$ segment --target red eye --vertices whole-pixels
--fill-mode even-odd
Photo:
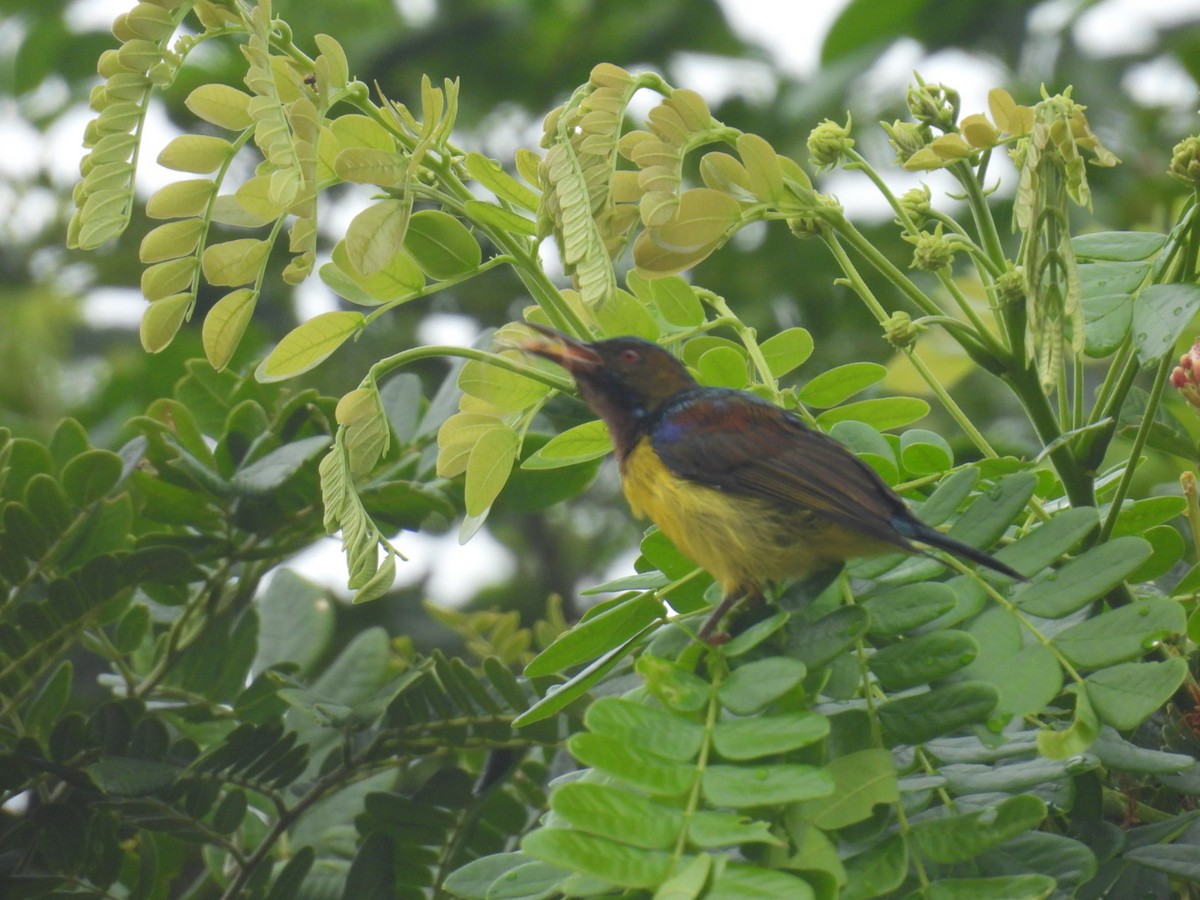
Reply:
[[[634,364],[640,361],[640,355],[638,351],[633,349],[624,349],[620,355],[621,361],[627,364]]]

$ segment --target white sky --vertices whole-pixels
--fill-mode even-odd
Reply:
[[[53,213],[53,198],[33,192],[17,197],[8,185],[32,179],[41,167],[59,184],[69,188],[77,177],[82,129],[90,115],[84,108],[62,117],[45,137],[31,126],[11,99],[0,102],[0,216],[0,223],[48,219]],[[721,0],[730,24],[743,38],[761,45],[783,71],[804,78],[814,75],[824,34],[847,0],[814,0],[790,4],[777,0]],[[439,603],[458,603],[470,597],[488,580],[506,578],[513,564],[506,551],[484,530],[462,548],[454,540],[406,533],[399,546],[411,559],[399,569],[401,583],[412,583],[431,572],[430,596]],[[955,51],[928,56],[915,41],[900,41],[878,59],[862,80],[874,94],[889,96],[905,89],[915,68],[929,81],[952,83],[962,94],[964,112],[986,110],[986,91],[1000,79],[996,64]],[[1155,28],[1200,18],[1200,0],[1101,0],[1076,22],[1074,34],[1084,51],[1100,58],[1154,45]],[[751,99],[773,89],[768,73],[753,63],[684,56],[673,74],[677,83],[697,90],[714,102],[735,91]],[[1160,59],[1131,72],[1124,87],[1141,103],[1162,103],[1183,112],[1196,110],[1196,86],[1176,62]],[[181,175],[160,169],[153,162],[158,150],[174,135],[160,108],[151,110],[138,184],[143,196]],[[107,291],[92,294],[86,306],[96,325],[126,322],[135,329],[144,302],[138,291]],[[345,594],[345,571],[336,540],[328,539],[300,556],[293,565],[303,573]],[[851,215],[878,215],[878,197],[861,178],[836,173],[821,186],[839,197]],[[117,13],[133,6],[121,0],[77,0],[70,8],[70,22],[79,29],[106,28]],[[1053,34],[1077,6],[1076,0],[1050,0],[1033,13],[1033,27]],[[332,306],[333,298],[324,286],[312,278],[299,295],[302,315],[310,315]],[[429,341],[470,343],[470,325],[460,317],[446,317],[438,334],[428,334]],[[0,54],[11,60],[20,35],[12,21],[0,23]],[[399,9],[414,20],[429,14],[432,0],[396,0]],[[50,84],[32,102],[53,105],[55,90]],[[914,176],[894,186],[902,191],[923,179]]]

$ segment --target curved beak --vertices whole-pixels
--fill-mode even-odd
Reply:
[[[554,329],[531,323],[524,324],[544,337],[531,338],[520,343],[520,349],[546,358],[561,366],[572,374],[584,374],[594,371],[602,365],[601,356],[587,344]]]

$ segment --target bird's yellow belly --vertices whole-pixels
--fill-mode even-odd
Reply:
[[[734,495],[679,478],[669,472],[644,438],[623,461],[622,476],[624,491],[633,512],[654,522],[684,554],[711,574],[727,593],[745,590],[767,581],[787,577],[800,577],[852,557],[892,549],[806,510],[782,508],[765,500]]]

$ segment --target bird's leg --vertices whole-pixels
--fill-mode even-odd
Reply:
[[[727,593],[720,604],[713,611],[700,629],[698,636],[701,641],[714,645],[723,643],[728,639],[728,635],[716,631],[718,627],[724,619],[728,615],[744,600],[751,599],[761,602],[763,596],[757,587],[741,589],[736,589]]]

